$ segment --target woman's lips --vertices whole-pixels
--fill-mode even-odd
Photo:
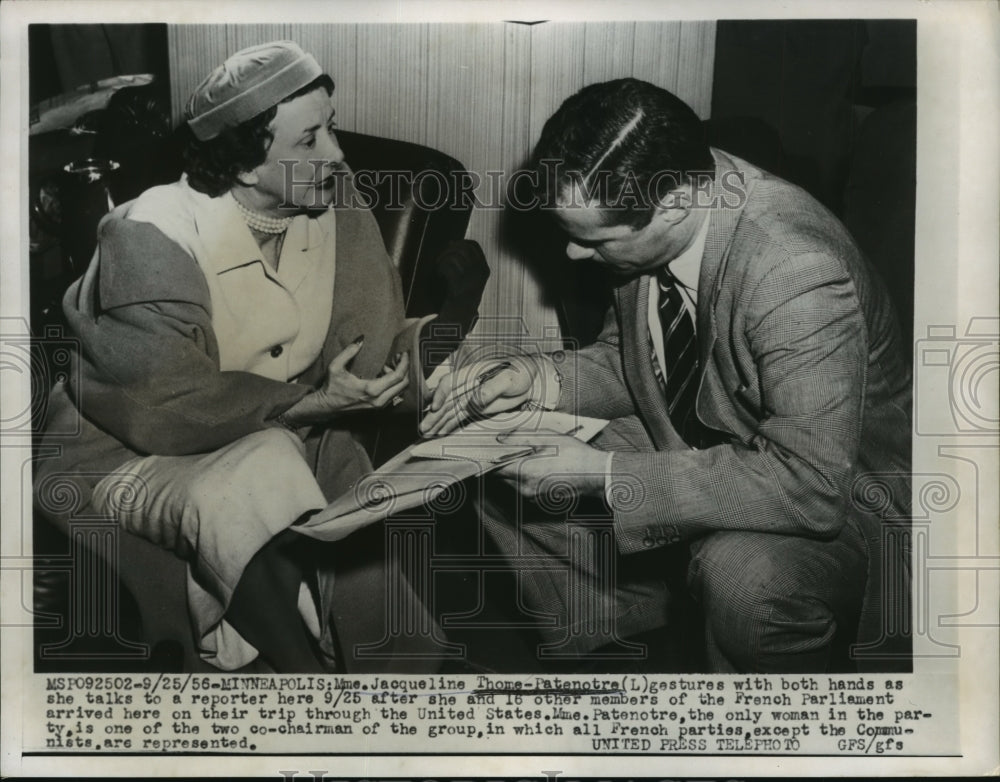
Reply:
[[[328,189],[334,185],[337,179],[346,177],[348,173],[346,169],[342,168],[336,168],[328,176],[320,180],[316,184],[316,188]]]

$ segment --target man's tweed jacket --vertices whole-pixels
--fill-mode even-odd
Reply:
[[[630,279],[617,287],[604,329],[595,344],[569,354],[559,367],[562,378],[561,408],[614,419],[610,435],[624,451],[612,457],[610,492],[619,549],[625,554],[722,530],[745,530],[830,539],[850,520],[858,524],[868,544],[869,576],[859,640],[878,640],[884,610],[899,610],[904,594],[883,595],[883,529],[908,518],[910,501],[911,381],[896,320],[887,292],[842,225],[804,191],[715,149],[716,175],[710,191],[699,192],[698,203],[712,206],[698,289],[697,328],[702,376],[696,410],[703,423],[728,435],[729,443],[700,450],[687,449],[672,428],[660,385],[653,372],[647,317],[648,278]]]

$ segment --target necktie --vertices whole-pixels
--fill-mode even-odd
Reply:
[[[706,443],[708,431],[698,420],[694,410],[700,375],[698,369],[698,348],[693,320],[680,292],[676,278],[663,266],[655,276],[660,289],[659,315],[663,338],[663,350],[666,372],[658,365],[654,350],[653,361],[654,371],[662,383],[671,421],[675,429],[689,445],[700,447]]]

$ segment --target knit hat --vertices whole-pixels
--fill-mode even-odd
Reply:
[[[188,101],[186,109],[187,122],[196,138],[205,142],[217,136],[226,128],[235,127],[277,104],[300,88],[304,87],[323,73],[317,61],[291,41],[277,41],[243,49],[230,57],[210,74],[195,90]]]

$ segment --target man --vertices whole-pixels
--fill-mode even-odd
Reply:
[[[899,598],[881,593],[881,515],[904,519],[909,501],[910,383],[895,317],[885,291],[841,224],[805,192],[706,144],[698,117],[677,97],[648,83],[627,79],[588,86],[566,101],[546,124],[535,152],[545,201],[568,238],[568,257],[603,264],[617,275],[613,304],[597,342],[571,354],[516,361],[462,396],[483,366],[444,379],[421,426],[427,435],[448,431],[471,413],[488,415],[529,402],[613,420],[594,448],[567,436],[511,435],[504,443],[539,446],[537,454],[501,472],[526,497],[539,495],[551,474],[569,475],[581,496],[605,497],[614,519],[620,590],[629,584],[631,558],[640,552],[684,544],[691,548],[687,585],[703,611],[707,661],[711,671],[822,671],[830,664],[834,637],[878,641],[883,602]],[[549,604],[573,599],[536,580],[528,591]],[[856,496],[875,484],[887,493],[879,508],[868,506]]]
[[[66,527],[68,509],[54,501],[59,479],[75,483],[85,512],[115,519],[124,529],[171,550],[188,563],[188,606],[204,659],[223,670],[237,669],[260,655],[274,671],[323,672],[335,651],[330,616],[346,604],[349,623],[368,624],[368,640],[381,641],[383,562],[370,562],[371,573],[339,573],[334,587],[330,551],[295,526],[372,469],[367,456],[350,431],[354,417],[397,405],[408,392],[410,363],[407,354],[390,355],[392,343],[406,327],[400,283],[370,212],[351,207],[351,192],[333,209],[334,194],[343,194],[347,169],[334,132],[333,83],[312,56],[283,40],[246,49],[230,57],[201,83],[188,102],[186,118],[191,134],[181,181],[153,188],[103,219],[93,263],[65,295],[64,308],[71,332],[79,341],[79,383],[52,392],[49,429],[59,433],[78,420],[82,432],[36,473],[36,503],[55,525]]]

